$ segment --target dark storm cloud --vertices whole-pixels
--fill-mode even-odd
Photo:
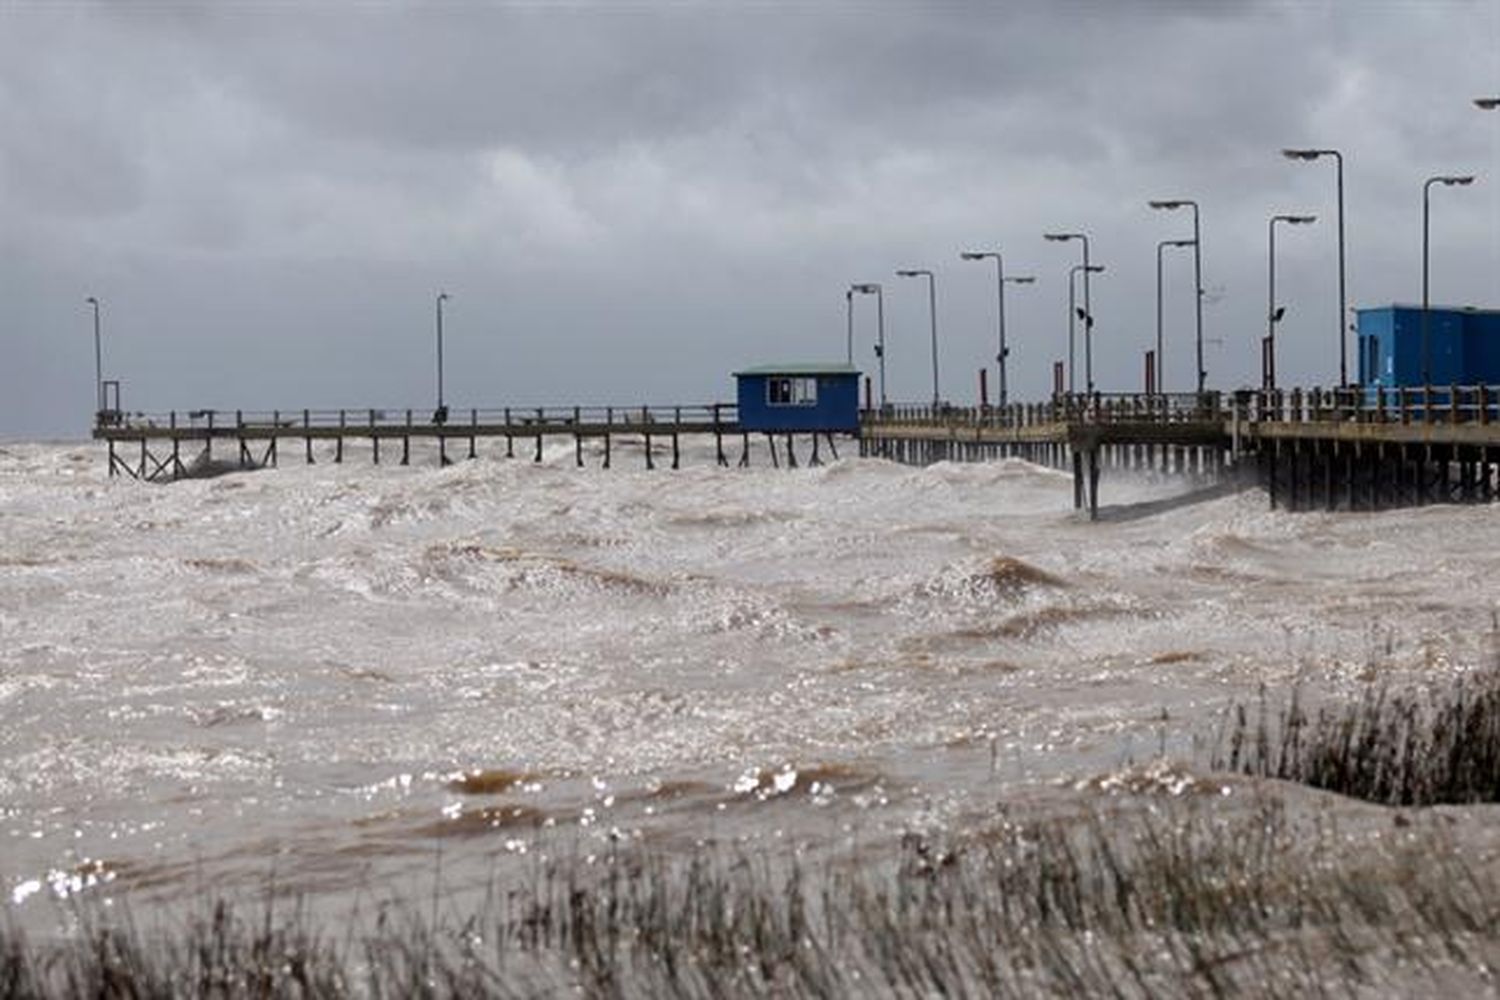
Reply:
[[[965,400],[994,328],[983,270],[956,262],[961,246],[1001,243],[1013,267],[1042,278],[1011,303],[1017,386],[1038,394],[1059,344],[1072,248],[1042,243],[1043,229],[1086,228],[1110,270],[1096,285],[1101,384],[1132,388],[1153,319],[1154,245],[1189,220],[1144,209],[1149,196],[1193,196],[1203,202],[1214,381],[1230,386],[1250,375],[1263,307],[1265,217],[1286,208],[1317,210],[1323,222],[1285,242],[1289,373],[1325,379],[1338,308],[1331,294],[1331,176],[1319,165],[1286,164],[1276,153],[1283,144],[1335,144],[1348,152],[1352,284],[1363,302],[1413,297],[1413,213],[1425,173],[1454,169],[1493,173],[1500,125],[1466,105],[1500,83],[1500,8],[1491,3],[563,4],[8,4],[0,0],[0,316],[14,362],[0,371],[0,433],[79,430],[92,389],[83,296],[106,300],[109,365],[136,406],[389,404],[427,396],[431,295],[451,291],[456,393],[473,403],[724,397],[733,366],[765,357],[842,355],[843,289],[853,279],[887,283],[894,392],[921,392],[923,299],[890,272],[902,264],[938,267],[947,392]],[[1496,301],[1498,177],[1443,199],[1440,296]],[[1185,378],[1180,346],[1169,363],[1169,384]],[[1180,345],[1185,311],[1168,319]]]

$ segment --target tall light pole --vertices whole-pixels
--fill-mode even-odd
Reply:
[[[1281,151],[1288,160],[1313,161],[1323,157],[1333,157],[1336,164],[1337,192],[1337,224],[1339,280],[1339,313],[1337,327],[1338,331],[1340,387],[1349,387],[1347,351],[1347,325],[1348,309],[1346,288],[1344,212],[1343,159],[1340,151],[1332,149],[1285,149]]]
[[[1085,266],[1080,264],[1072,266],[1069,271],[1069,305],[1068,309],[1069,323],[1068,368],[1068,391],[1071,395],[1075,390],[1074,379],[1074,363],[1075,353],[1074,346],[1076,322],[1079,313],[1087,310],[1079,310],[1076,304],[1076,277],[1081,272],[1090,273],[1102,273],[1105,269],[1103,265],[1090,265],[1085,272]],[[1092,326],[1091,322],[1086,325]]]
[[[877,341],[875,347],[875,353],[878,360],[881,408],[884,409],[887,401],[885,371],[885,350],[883,312],[883,287],[878,283],[859,283],[851,286],[850,291],[859,294],[875,294],[877,301]]]
[[[1421,341],[1423,384],[1428,385],[1431,380],[1429,329],[1429,253],[1430,189],[1435,184],[1446,186],[1468,186],[1474,182],[1473,175],[1442,175],[1428,178],[1423,187],[1422,291]]]
[[[100,302],[96,297],[90,296],[85,301],[92,306],[93,314],[93,330],[96,366],[96,423],[100,420],[105,407],[103,394],[102,369],[102,355],[100,325]]]
[[[1203,337],[1202,308],[1204,293],[1201,270],[1201,240],[1199,204],[1195,201],[1186,199],[1148,201],[1149,208],[1160,210],[1174,210],[1184,207],[1191,207],[1193,216],[1193,236],[1195,275],[1195,297],[1196,391],[1201,394],[1204,390],[1206,375],[1203,352]]]
[[[437,356],[437,408],[434,414],[434,423],[445,423],[447,414],[444,402],[443,379],[443,303],[449,299],[447,292],[440,292],[436,298],[436,334]]]
[[[935,298],[935,276],[931,270],[919,269],[905,269],[896,271],[897,276],[906,277],[915,277],[924,276],[928,279],[929,291],[929,305],[931,336],[933,390],[933,405],[936,410],[940,403],[937,332]]]
[[[1004,286],[1008,283],[1017,284],[1029,284],[1034,282],[1035,278],[1031,276],[1007,277],[1004,273],[1003,260],[1000,251],[965,251],[960,254],[961,259],[971,261],[994,259],[997,267],[998,333],[998,351],[997,355],[998,371],[998,402],[1001,409],[1007,405],[1008,397],[1007,365],[1009,350],[1006,339],[1005,308]]]
[[[1267,331],[1263,349],[1263,387],[1268,390],[1275,390],[1275,325],[1283,317],[1285,309],[1277,309],[1275,291],[1275,232],[1277,222],[1293,225],[1311,224],[1317,220],[1315,215],[1287,215],[1272,215],[1268,227],[1268,292]]]
[[[853,291],[852,287],[845,292],[846,304],[846,324],[847,328],[846,339],[846,364],[852,367],[853,363]]]
[[[1082,233],[1046,233],[1043,238],[1050,241],[1061,242],[1077,240],[1082,242],[1083,252],[1083,275],[1085,326],[1085,367],[1087,392],[1091,395],[1094,390],[1091,359],[1091,332],[1093,324],[1090,295],[1090,282],[1089,241],[1087,235]],[[1070,392],[1073,391],[1071,365],[1070,361]]]
[[[1164,392],[1163,371],[1164,364],[1163,341],[1163,250],[1168,247],[1184,247],[1194,245],[1192,240],[1164,240],[1158,242],[1156,257],[1156,342],[1155,365],[1155,388],[1158,393]]]

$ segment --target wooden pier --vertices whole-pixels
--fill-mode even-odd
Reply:
[[[1394,389],[1364,388],[1152,394],[1061,395],[1045,402],[996,407],[892,406],[860,414],[859,453],[912,464],[990,460],[1013,456],[1073,472],[1075,507],[1098,517],[1101,474],[1108,470],[1140,470],[1213,479],[1229,473],[1254,476],[1266,488],[1273,508],[1363,509],[1440,502],[1491,502],[1500,490],[1500,389],[1492,385]],[[602,466],[608,468],[618,439],[641,441],[646,469],[657,467],[656,453],[670,448],[670,468],[680,468],[684,435],[713,436],[717,465],[731,465],[725,442],[739,444],[738,466],[750,464],[751,435],[740,428],[735,405],[503,408],[420,415],[412,410],[193,411],[156,414],[99,413],[93,436],[107,443],[110,472],[149,481],[175,480],[218,462],[241,468],[275,466],[287,448],[300,450],[303,461],[343,461],[347,441],[367,440],[375,464],[385,455],[409,465],[413,440],[435,441],[440,463],[478,456],[481,442],[504,443],[505,457],[515,457],[519,446],[539,462],[547,438],[571,440],[577,466],[585,465],[585,442],[600,446]],[[797,465],[795,439],[786,434],[782,445],[766,436],[774,464]],[[819,436],[812,435],[808,465],[820,462]],[[838,456],[833,438],[823,434],[833,458]]]
[[[861,453],[911,463],[984,460],[1014,456],[1073,472],[1075,506],[1097,518],[1101,472],[1107,468],[1133,469],[1216,478],[1232,468],[1238,476],[1250,469],[1267,490],[1273,508],[1348,510],[1435,503],[1492,501],[1500,488],[1500,387],[1450,386],[1441,388],[1242,391],[1237,393],[1064,395],[1047,402],[998,408],[896,407],[865,415],[861,428]]]
[[[203,410],[154,414],[108,411],[100,413],[92,436],[107,443],[110,476],[121,474],[147,481],[169,481],[190,475],[193,469],[215,461],[215,447],[232,450],[231,466],[245,469],[279,465],[284,446],[299,446],[305,463],[315,463],[315,443],[332,448],[331,461],[342,463],[347,441],[369,441],[373,463],[380,464],[383,448],[403,465],[410,464],[412,441],[426,439],[437,443],[439,463],[449,465],[455,454],[475,459],[481,441],[504,442],[506,457],[515,458],[518,441],[539,463],[547,438],[572,439],[577,466],[583,466],[585,441],[603,443],[602,466],[611,467],[613,447],[619,437],[641,440],[647,468],[654,468],[657,443],[669,443],[671,468],[680,468],[683,435],[713,435],[718,465],[729,465],[725,438],[741,438],[740,464],[748,464],[750,438],[739,430],[734,404],[707,404],[693,406],[588,407],[475,409],[424,414],[408,409],[229,411]]]

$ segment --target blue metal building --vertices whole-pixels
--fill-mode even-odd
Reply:
[[[741,428],[748,432],[785,433],[855,433],[859,427],[859,369],[843,364],[798,363],[757,366],[734,373],[737,383],[738,418]]]
[[[1424,379],[1423,340],[1423,311],[1419,305],[1395,305],[1357,310],[1358,358],[1359,382],[1371,386],[1395,387],[1500,384],[1500,310],[1430,306],[1427,317],[1428,371]]]

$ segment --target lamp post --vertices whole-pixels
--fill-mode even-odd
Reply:
[[[1201,270],[1201,240],[1199,204],[1195,201],[1186,199],[1173,199],[1169,200],[1153,200],[1148,202],[1149,207],[1158,210],[1174,210],[1184,207],[1191,207],[1193,216],[1193,237],[1195,274],[1196,388],[1200,394],[1204,391],[1206,375],[1203,353],[1203,339],[1202,306],[1204,294]]]
[[[447,292],[440,292],[436,298],[436,335],[437,357],[437,406],[434,416],[434,423],[445,423],[447,414],[444,402],[443,379],[443,303],[449,299]]]
[[[885,350],[883,312],[883,287],[878,283],[859,283],[851,286],[850,292],[861,294],[875,294],[877,302],[877,341],[875,347],[875,353],[878,361],[881,409],[885,408],[887,402],[885,372]]]
[[[998,351],[997,355],[998,371],[998,404],[1003,409],[1007,404],[1008,396],[1007,365],[1009,350],[1006,339],[1004,286],[1008,283],[1015,284],[1029,284],[1034,282],[1035,278],[1031,276],[1021,276],[1007,277],[1004,273],[1002,254],[998,251],[965,251],[960,254],[961,260],[976,261],[991,258],[995,260],[997,268],[998,336]]]
[[[1087,235],[1082,233],[1046,233],[1043,238],[1050,241],[1061,242],[1077,240],[1082,242],[1083,252],[1082,264],[1084,277],[1083,286],[1084,290],[1085,336],[1085,367],[1087,392],[1091,395],[1094,389],[1092,374],[1091,331],[1093,323],[1090,295],[1090,284],[1089,241]],[[1073,391],[1072,363],[1070,359],[1069,382],[1069,392]],[[1070,357],[1071,355],[1071,326],[1070,328]]]
[[[1075,390],[1074,379],[1074,347],[1076,320],[1080,312],[1086,313],[1087,309],[1079,310],[1076,304],[1076,277],[1080,272],[1089,273],[1102,273],[1105,269],[1103,265],[1090,265],[1085,272],[1084,264],[1071,266],[1069,273],[1069,306],[1068,310],[1069,322],[1068,369],[1068,391],[1071,395]],[[1090,320],[1085,326],[1092,325]]]
[[[1441,175],[1430,177],[1424,182],[1423,193],[1422,285],[1421,342],[1423,385],[1429,385],[1431,380],[1429,329],[1429,251],[1430,189],[1435,184],[1446,186],[1468,186],[1474,182],[1473,175]]]
[[[935,410],[940,404],[937,332],[935,301],[935,276],[931,270],[919,269],[905,269],[896,271],[898,277],[913,277],[924,276],[928,279],[929,291],[929,307],[931,334],[933,393],[933,405]]]
[[[853,363],[853,291],[852,287],[845,292],[846,304],[846,364],[852,367]]]
[[[1337,223],[1339,282],[1339,310],[1337,328],[1338,332],[1340,384],[1343,388],[1349,386],[1347,351],[1347,331],[1346,327],[1348,311],[1346,288],[1343,175],[1343,158],[1340,151],[1332,149],[1285,149],[1281,151],[1288,160],[1313,161],[1323,157],[1333,157],[1336,165],[1337,193]]]
[[[102,355],[100,325],[100,302],[96,297],[90,296],[85,301],[92,306],[93,316],[93,330],[96,366],[96,422],[102,419],[102,414],[105,408],[103,393],[102,368]]]
[[[1190,240],[1164,240],[1158,242],[1156,257],[1156,341],[1155,364],[1155,388],[1158,393],[1164,392],[1163,371],[1164,364],[1163,343],[1163,250],[1168,247],[1185,247],[1195,244]]]
[[[1277,308],[1275,294],[1275,230],[1278,222],[1294,225],[1310,224],[1316,221],[1316,215],[1286,215],[1272,215],[1268,227],[1268,292],[1267,333],[1263,349],[1263,387],[1268,390],[1275,390],[1275,324],[1281,320],[1285,310]]]

